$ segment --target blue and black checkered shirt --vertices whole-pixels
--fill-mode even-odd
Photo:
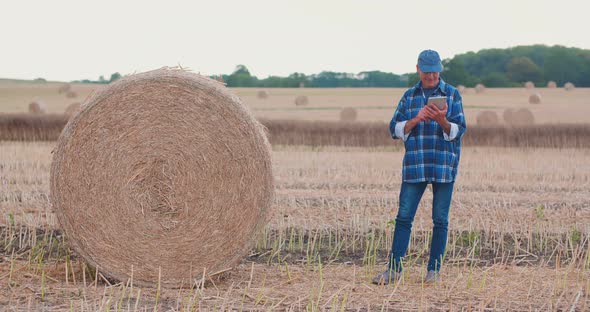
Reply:
[[[409,120],[417,116],[418,112],[426,105],[427,98],[420,82],[405,92],[401,99],[390,123],[390,133],[394,139],[403,139],[406,150],[403,161],[402,178],[404,182],[429,182],[446,183],[455,181],[461,152],[461,139],[466,130],[466,125],[461,96],[456,88],[446,83],[441,78],[438,86],[430,96],[446,96],[448,106],[447,119],[451,124],[451,133],[447,135],[439,124],[433,120],[426,122],[421,122],[412,129],[410,133],[404,135],[402,126]],[[399,130],[396,132],[396,125]]]

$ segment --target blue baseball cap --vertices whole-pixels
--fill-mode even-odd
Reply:
[[[431,50],[423,50],[419,55],[418,62],[418,66],[421,72],[442,72],[443,68],[438,52]]]

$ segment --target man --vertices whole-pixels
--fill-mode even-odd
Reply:
[[[432,236],[430,254],[425,282],[433,284],[438,278],[446,247],[450,204],[460,156],[461,139],[466,130],[466,126],[461,97],[456,88],[444,82],[439,76],[443,68],[438,52],[431,50],[425,50],[420,53],[416,67],[420,80],[414,87],[407,90],[401,99],[390,123],[390,133],[394,139],[403,139],[405,147],[402,172],[402,183],[399,198],[399,208],[396,220],[392,246],[386,271],[373,278],[374,284],[387,284],[400,278],[403,267],[402,258],[406,253],[410,238],[412,223],[419,203],[428,184],[432,184],[433,195],[432,216],[434,226]],[[434,105],[427,105],[427,99],[432,96],[445,96],[447,105],[441,110]]]

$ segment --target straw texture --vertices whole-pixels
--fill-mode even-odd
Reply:
[[[165,68],[122,78],[96,93],[82,105],[82,110],[65,127],[58,141],[51,169],[51,201],[59,222],[73,248],[89,262],[109,277],[124,281],[132,275],[136,285],[155,286],[160,278],[161,285],[171,287],[190,284],[201,277],[205,269],[207,273],[228,269],[236,265],[253,247],[254,237],[264,226],[273,196],[274,190],[269,144],[263,129],[239,98],[217,81],[181,70]]]
[[[569,91],[575,89],[575,85],[574,84],[570,82],[566,82],[564,85],[564,89],[567,91]]]
[[[555,88],[557,87],[557,83],[554,81],[548,81],[547,86],[547,88]]]

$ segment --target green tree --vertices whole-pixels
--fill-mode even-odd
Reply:
[[[252,76],[246,66],[242,65],[238,65],[232,74],[227,77],[227,79],[224,79],[229,87],[252,87],[256,86],[257,78]]]
[[[510,86],[511,84],[510,80],[508,78],[504,73],[496,72],[492,72],[482,78],[481,82],[487,87],[503,87]]]
[[[116,72],[112,74],[111,75],[109,81],[109,82],[113,82],[121,78],[122,77],[120,73]]]
[[[543,74],[541,68],[536,64],[529,58],[525,56],[521,56],[519,57],[515,57],[511,59],[506,68],[507,73],[506,74],[510,80],[514,82],[521,83],[527,81],[532,81],[538,83],[542,81]]]
[[[449,83],[455,86],[461,84],[467,86],[474,86],[475,84],[474,77],[472,76],[466,71],[462,60],[458,58],[457,59],[453,58],[454,59],[447,59],[443,61],[444,70],[442,74],[443,79]]]

